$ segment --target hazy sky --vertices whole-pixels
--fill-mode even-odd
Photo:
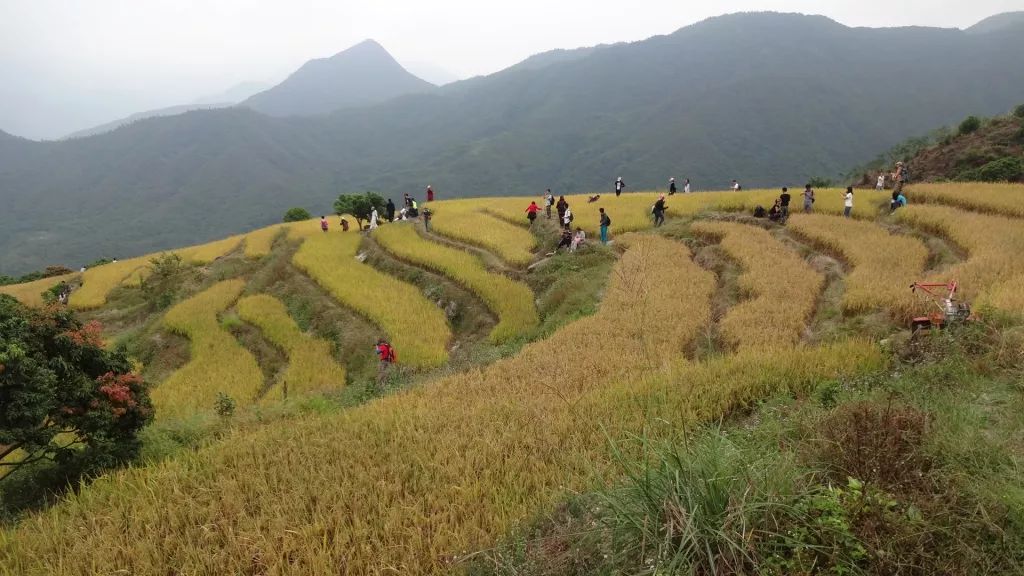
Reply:
[[[334,54],[368,37],[378,40],[399,60],[417,72],[417,63],[442,68],[460,77],[495,72],[537,52],[619,41],[631,41],[669,32],[711,16],[738,11],[768,10],[823,14],[850,26],[890,26],[913,25],[965,27],[994,13],[1024,9],[1024,0],[897,0],[777,1],[733,0],[690,2],[679,0],[377,0],[347,1],[313,0],[0,0],[0,130],[34,138],[55,137],[142,110],[184,103],[221,92],[241,81],[277,81],[308,59]]]

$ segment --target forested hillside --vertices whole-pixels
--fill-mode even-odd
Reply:
[[[960,119],[967,113],[1005,113],[1024,95],[1024,33],[1013,21],[984,30],[849,28],[822,17],[772,14],[742,14],[716,18],[646,41],[553,55],[486,77],[455,83],[427,93],[403,96],[375,106],[339,111],[328,116],[274,119],[245,109],[206,111],[142,121],[108,134],[67,142],[42,144],[10,139],[0,139],[0,273],[16,274],[52,263],[75,265],[104,255],[126,256],[210,239],[269,223],[291,205],[326,211],[337,193],[373,189],[394,197],[432,184],[442,197],[534,193],[550,186],[558,192],[602,190],[621,175],[632,190],[664,186],[669,176],[690,177],[697,189],[723,188],[734,177],[749,187],[835,174],[910,136]]]

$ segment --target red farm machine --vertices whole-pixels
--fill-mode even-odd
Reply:
[[[933,310],[926,315],[914,317],[911,323],[911,327],[914,332],[922,329],[937,328],[943,328],[949,325],[961,323],[973,319],[970,307],[968,303],[958,300],[957,293],[959,286],[955,279],[945,284],[916,282],[910,287],[913,292],[932,305]]]

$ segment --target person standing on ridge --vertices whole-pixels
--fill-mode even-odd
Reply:
[[[896,162],[896,171],[894,177],[894,186],[895,190],[901,193],[909,178],[909,171],[906,165],[901,161]]]
[[[563,225],[566,230],[570,230],[572,221],[573,221],[574,217],[570,208],[566,206],[566,209],[563,215]]]
[[[811,213],[815,199],[814,192],[810,184],[807,184],[802,194],[803,196],[803,209],[805,213]]]
[[[781,217],[783,223],[788,219],[789,213],[789,207],[791,200],[791,196],[788,191],[788,187],[782,187],[782,193],[779,198],[780,202],[781,212]]]
[[[385,338],[379,338],[375,348],[375,352],[379,360],[378,380],[377,382],[378,386],[382,385],[386,379],[391,369],[391,366],[397,361],[395,350]]]
[[[532,226],[537,217],[537,213],[540,211],[540,207],[536,203],[535,201],[531,201],[529,206],[526,208],[527,217],[530,223],[530,226]]]
[[[340,222],[341,228],[342,226],[342,231],[345,232],[349,231],[349,222],[346,218],[342,217],[341,216]]]
[[[403,201],[404,205],[406,208],[410,208],[412,204],[412,200],[409,194],[404,192],[403,197]]]
[[[327,220],[325,216],[321,216],[320,225],[321,229],[323,232],[327,232],[328,230],[329,225]]]
[[[371,206],[371,209],[369,221],[369,226],[370,230],[375,230],[378,226],[378,222],[379,216],[377,210],[374,206]]]
[[[732,181],[731,188],[733,191],[737,191],[737,192],[741,190],[741,186],[738,182],[737,180],[733,179]]]
[[[615,193],[617,197],[621,195],[625,187],[625,183],[621,177],[618,177],[615,183]]]
[[[884,172],[880,174],[879,173],[876,184],[876,190],[884,190],[885,186],[885,174]]]
[[[669,196],[670,196],[674,195],[677,191],[676,183],[674,177],[671,177],[669,183]]]
[[[564,218],[564,215],[569,206],[563,194],[559,199],[556,205],[556,209],[558,217],[558,222],[560,226]]]
[[[666,209],[665,200],[665,196],[663,193],[655,203],[652,209],[652,213],[654,217],[654,223],[655,227],[660,227],[664,222],[664,213]]]
[[[431,202],[434,201],[434,192],[431,186],[429,184],[426,188],[426,196],[427,202]]]
[[[550,188],[549,187],[546,191],[544,198],[544,201],[547,219],[551,219],[552,213],[552,208],[555,202],[555,200]]]
[[[394,221],[396,207],[392,200],[389,198],[385,209],[386,217],[386,221],[389,223]]]
[[[687,178],[684,181],[684,186],[683,190],[684,194],[688,194],[691,193],[691,185],[690,180],[691,179]]]
[[[428,208],[424,208],[423,213],[423,217],[424,227],[425,231],[430,232],[430,223],[432,218],[433,212]]]
[[[844,218],[850,218],[853,207],[853,190],[852,186],[848,186],[844,195]]]
[[[606,213],[603,207],[599,209],[600,216],[599,229],[601,242],[606,245],[608,244],[608,234],[611,223],[611,219]]]

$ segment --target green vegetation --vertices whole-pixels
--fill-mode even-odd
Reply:
[[[151,420],[153,412],[145,382],[131,373],[131,365],[124,353],[107,351],[100,336],[101,328],[97,323],[83,324],[66,310],[35,310],[26,308],[9,296],[0,295],[0,520],[22,509],[38,505],[48,492],[60,490],[77,479],[132,461],[138,454],[141,445],[136,435]]]
[[[956,180],[963,181],[988,182],[1015,182],[1020,180],[1024,174],[1024,159],[1017,157],[1009,156],[989,162],[978,168],[964,171],[957,175]]]
[[[981,128],[982,122],[979,117],[972,115],[966,118],[959,124],[957,132],[960,136],[971,134]]]
[[[359,230],[363,229],[363,220],[369,220],[372,210],[376,209],[380,217],[384,218],[383,213],[386,202],[380,194],[372,192],[367,192],[360,194],[341,194],[334,203],[334,210],[337,215],[343,215],[347,214],[356,218]]]
[[[283,222],[287,223],[294,222],[298,222],[311,219],[312,215],[305,208],[297,207],[293,207],[286,211],[283,218]]]

